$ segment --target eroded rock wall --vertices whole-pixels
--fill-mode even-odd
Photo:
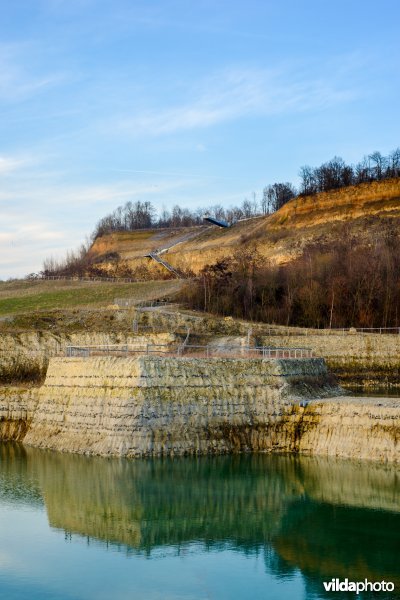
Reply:
[[[339,389],[330,386],[324,361],[320,359],[286,360],[216,359],[164,358],[143,356],[138,358],[75,358],[51,360],[45,383],[40,390],[38,407],[24,443],[64,451],[106,455],[146,456],[243,451],[292,450],[295,442],[293,421],[299,418],[293,410],[293,400],[341,393]]]
[[[117,331],[113,333],[101,332],[84,332],[57,335],[47,332],[37,332],[2,334],[0,338],[0,382],[8,384],[23,381],[40,381],[44,379],[50,358],[64,353],[66,346],[96,346],[122,344],[127,344],[145,349],[148,344],[171,345],[176,341],[176,336],[170,333],[148,334],[144,335],[132,334]]]
[[[324,357],[330,371],[336,375],[342,384],[348,384],[355,387],[377,387],[387,385],[400,386],[400,330],[393,330],[393,334],[365,333],[309,330],[303,329],[303,335],[296,335],[296,328],[286,329],[290,335],[285,334],[285,329],[282,327],[282,335],[259,335],[257,341],[260,345],[273,346],[304,346],[311,347],[316,355]],[[280,328],[276,328],[277,333]]]
[[[11,386],[7,387],[0,387],[0,440],[5,441],[22,441],[24,438],[31,424],[38,400],[38,388],[24,388]]]
[[[299,432],[296,450],[301,453],[362,459],[373,459],[383,461],[400,462],[400,399],[391,400],[364,398],[344,398],[339,400],[330,400],[311,403],[303,413],[301,420],[298,426]]]
[[[396,462],[400,462],[400,401],[395,399],[347,398],[332,384],[323,359],[278,360],[171,358],[143,356],[135,358],[51,358],[45,384],[40,388],[32,389],[5,387],[0,390],[0,439],[23,441],[29,445],[61,451],[108,456],[148,456],[242,452],[288,452]]]

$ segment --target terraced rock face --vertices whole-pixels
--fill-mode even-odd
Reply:
[[[164,333],[141,335],[116,331],[112,333],[85,331],[77,333],[56,335],[49,332],[34,332],[14,333],[0,335],[0,384],[8,384],[17,382],[40,381],[45,377],[50,357],[64,354],[67,346],[92,346],[123,345],[128,344],[145,351],[147,344],[174,345],[176,338],[175,334]]]
[[[216,453],[248,451],[295,450],[295,423],[298,419],[298,412],[293,406],[294,400],[338,394],[341,390],[330,387],[324,361],[320,359],[286,360],[214,359],[164,358],[142,356],[138,358],[89,358],[51,359],[45,383],[39,393],[39,402],[30,428],[24,440],[26,444],[65,451],[104,455],[145,456]]]
[[[374,459],[383,462],[400,462],[400,399],[359,398],[344,398],[340,401],[329,400],[312,403],[308,406],[298,427],[299,431],[297,449],[300,453],[354,458],[361,459]]]
[[[0,441],[22,441],[24,438],[31,423],[38,401],[38,388],[27,388],[7,386],[8,387],[0,387]]]
[[[136,358],[51,358],[45,383],[41,388],[27,389],[14,387],[2,388],[0,392],[0,440],[17,440],[36,447],[85,454],[133,457],[192,454],[218,454],[232,452],[288,452],[396,462],[400,462],[400,399],[352,398],[341,396],[342,390],[332,385],[323,359],[272,360],[220,358],[205,359],[140,356]]]
[[[282,335],[258,336],[258,344],[268,346],[308,346],[312,348],[316,355],[324,358],[330,371],[338,378],[341,384],[356,387],[368,388],[381,387],[389,384],[394,387],[400,387],[400,336],[395,329],[392,334],[345,332],[324,330],[303,330],[303,336],[299,334],[301,330],[294,328],[287,328],[286,332],[290,332],[290,335],[285,335],[285,328],[281,328]],[[279,332],[279,327],[274,331]]]

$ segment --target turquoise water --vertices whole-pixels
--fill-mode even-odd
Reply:
[[[39,451],[14,444],[0,444],[0,597],[9,600],[87,599],[204,600],[275,600],[355,598],[355,593],[325,592],[323,582],[332,578],[392,582],[400,591],[400,476],[396,468],[370,463],[265,455],[144,460],[101,459]],[[395,593],[360,594],[358,598],[398,598]]]

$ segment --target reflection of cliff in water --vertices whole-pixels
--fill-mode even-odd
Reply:
[[[177,546],[191,542],[204,542],[210,545],[228,542],[236,545],[255,547],[268,541],[280,522],[287,498],[293,493],[301,496],[302,488],[294,489],[296,482],[290,475],[293,466],[286,462],[280,465],[282,472],[270,470],[266,476],[266,462],[258,457],[225,457],[190,459],[138,460],[133,461],[69,456],[47,453],[39,463],[46,473],[51,469],[55,475],[50,479],[37,470],[45,497],[50,524],[55,527],[109,541],[122,543],[148,553],[160,546]]]
[[[124,545],[132,551],[150,554],[153,550],[172,547],[178,549],[191,543],[200,543],[206,548],[230,547],[247,553],[263,551],[267,570],[283,577],[300,568],[311,587],[316,576],[320,582],[334,577],[345,578],[395,581],[399,589],[398,571],[400,512],[398,472],[392,467],[327,459],[261,455],[144,460],[136,460],[91,458],[25,449],[15,462],[21,473],[27,472],[41,489],[51,526],[106,542]],[[10,468],[3,474],[3,460],[0,467],[2,480],[13,477]]]
[[[7,502],[16,505],[43,506],[43,500],[41,491],[38,480],[33,471],[25,449],[22,445],[10,442],[8,443],[0,443],[0,503]]]

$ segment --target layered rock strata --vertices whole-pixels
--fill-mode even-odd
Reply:
[[[341,384],[356,387],[361,387],[400,386],[400,330],[392,330],[396,333],[362,333],[354,331],[304,330],[293,328],[275,328],[275,335],[263,336],[258,336],[257,344],[269,346],[311,346],[316,355],[324,357],[330,371],[336,375]]]
[[[311,403],[304,412],[298,425],[299,433],[297,451],[303,454],[311,454],[344,457],[353,457],[359,459],[368,459],[372,458],[381,461],[400,462],[400,399],[364,398],[352,398],[332,399]]]
[[[45,384],[39,389],[4,388],[0,395],[0,439],[14,439],[33,446],[68,452],[108,456],[170,456],[188,454],[216,454],[232,452],[288,452],[400,462],[400,400],[354,399],[341,396],[342,390],[332,384],[323,359],[273,360],[219,358],[205,359],[140,356],[136,358],[51,358]]]
[[[280,360],[166,358],[142,356],[138,358],[75,358],[51,360],[45,383],[40,390],[38,406],[25,440],[25,444],[65,451],[104,455],[147,456],[216,453],[258,450],[293,449],[293,419],[297,418],[293,411],[293,398],[316,397],[340,392],[329,385],[325,364],[322,359]]]
[[[0,441],[21,441],[23,440],[32,421],[38,400],[38,388],[28,388],[11,386],[0,387]]]
[[[65,354],[67,346],[91,347],[100,346],[126,345],[145,350],[147,345],[156,344],[162,346],[176,346],[176,336],[167,332],[163,333],[140,335],[132,333],[118,332],[111,333],[86,331],[77,333],[56,335],[49,332],[30,332],[0,335],[0,382],[9,384],[17,382],[40,381],[44,379],[50,358]]]

